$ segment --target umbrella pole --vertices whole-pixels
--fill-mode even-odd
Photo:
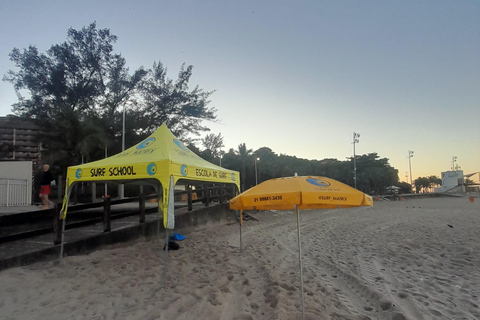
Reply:
[[[243,252],[242,241],[242,232],[243,216],[243,210],[240,210],[240,219],[239,223],[240,233],[240,250],[241,254]]]
[[[301,292],[302,312],[302,320],[305,320],[304,302],[303,283],[302,257],[301,244],[300,225],[300,221],[299,210],[298,205],[295,205],[296,212],[297,216],[297,226],[298,240],[299,256],[300,276]]]

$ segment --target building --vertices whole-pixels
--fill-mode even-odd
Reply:
[[[464,181],[464,174],[462,170],[457,170],[453,171],[449,171],[443,172],[441,174],[442,186],[439,188],[435,188],[434,191],[436,193],[465,193],[466,191]]]
[[[27,205],[33,202],[38,202],[38,192],[35,180],[35,172],[39,172],[42,166],[41,145],[38,140],[40,133],[38,128],[32,120],[17,117],[12,115],[4,117],[0,117],[0,206]]]
[[[30,120],[17,117],[12,115],[9,115],[5,117],[0,117],[0,161],[33,161],[33,169],[40,167],[41,155],[41,146],[38,141],[39,131],[38,127]]]

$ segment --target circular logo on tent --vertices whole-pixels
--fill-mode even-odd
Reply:
[[[187,177],[188,171],[188,167],[186,165],[182,165],[180,169],[180,171],[181,175],[185,177],[186,175]]]
[[[173,139],[173,141],[177,146],[183,150],[188,152],[189,150],[185,147],[183,145],[179,140],[175,139]]]
[[[330,186],[330,183],[328,181],[317,179],[313,179],[311,178],[306,180],[309,183],[318,186],[325,187]]]
[[[153,175],[157,172],[157,168],[155,163],[150,163],[147,167],[147,173],[152,176]]]
[[[75,173],[75,176],[77,179],[81,179],[82,177],[82,169],[77,169]]]
[[[235,181],[235,176],[233,172],[231,175],[232,182],[233,181]]]
[[[142,142],[137,146],[137,149],[142,149],[147,147],[155,142],[155,138],[151,137],[152,138],[148,138]]]

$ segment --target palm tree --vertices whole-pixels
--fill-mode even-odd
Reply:
[[[240,158],[241,166],[241,184],[242,192],[245,191],[246,170],[246,163],[248,159],[252,156],[252,149],[247,149],[246,144],[242,143],[238,145],[238,149],[239,150],[235,151],[236,155]]]

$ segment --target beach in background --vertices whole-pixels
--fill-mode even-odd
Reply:
[[[170,320],[233,319],[237,320],[262,319],[301,319],[301,301],[296,216],[293,211],[248,212],[254,219],[246,220],[242,228],[243,252],[239,248],[239,225],[234,223],[218,222],[178,232],[186,235],[186,240],[178,242],[180,250],[168,252],[168,262],[165,268],[164,235],[107,247],[87,255],[67,257],[60,261],[41,262],[0,272],[0,319],[115,319]],[[467,197],[444,197],[375,202],[373,207],[329,210],[301,210],[302,254],[306,319],[393,319],[480,319],[480,287],[480,198],[471,203]]]

